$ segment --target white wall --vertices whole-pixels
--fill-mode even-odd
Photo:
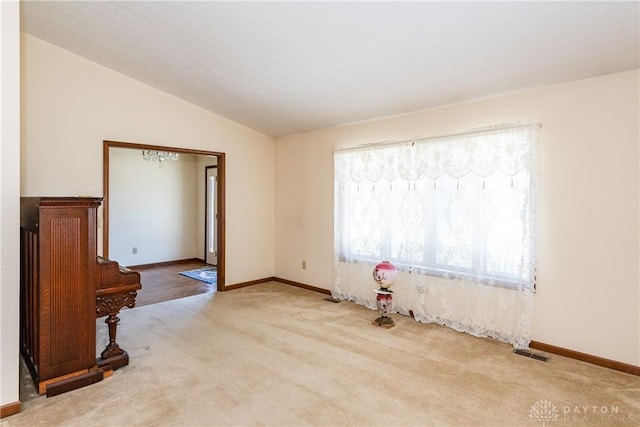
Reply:
[[[20,54],[19,1],[0,1],[0,185],[0,343],[0,406],[17,403],[19,398],[18,382],[19,372],[19,281],[19,206],[20,176],[19,155],[20,133],[20,92],[20,75],[19,60]]]
[[[533,335],[534,340],[634,365],[640,365],[639,196],[639,74],[638,70],[547,87],[390,118],[276,139],[276,276],[328,289],[332,289],[333,271],[333,149],[367,143],[446,135],[495,124],[534,121],[541,122],[542,172],[540,192],[540,231],[538,245],[538,290],[535,300]],[[301,268],[301,260],[307,260],[307,270]]]
[[[274,140],[269,137],[115,72],[27,34],[22,34],[22,157],[22,178],[21,195],[26,196],[51,196],[102,195],[102,140],[109,140],[205,150],[226,153],[226,285],[273,276],[274,182]]]
[[[144,160],[140,150],[116,147],[111,147],[109,157],[109,258],[127,266],[137,265],[204,257],[203,250],[198,244],[198,232],[203,233],[203,228],[198,220],[198,195],[202,197],[204,193],[199,192],[198,179],[204,180],[204,172],[200,170],[197,155],[181,154],[176,162],[165,162],[159,167],[157,162]],[[137,253],[132,253],[135,246]]]

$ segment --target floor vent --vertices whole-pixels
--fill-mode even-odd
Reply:
[[[330,296],[324,298],[324,300],[329,302],[336,303],[340,303],[342,300],[334,298]]]
[[[517,349],[513,351],[516,354],[527,357],[544,362],[547,362],[549,359],[549,357],[540,354],[534,353],[529,350],[523,349]]]

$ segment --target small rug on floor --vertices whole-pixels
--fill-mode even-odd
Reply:
[[[183,272],[179,273],[181,275],[197,280],[211,284],[216,284],[217,280],[217,272],[216,267],[206,267],[197,269]]]

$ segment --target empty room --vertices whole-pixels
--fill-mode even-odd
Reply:
[[[633,1],[521,2],[109,1],[5,1],[0,2],[0,128],[2,139],[0,154],[0,423],[7,426],[250,425],[297,426],[637,426],[640,422],[640,3]]]

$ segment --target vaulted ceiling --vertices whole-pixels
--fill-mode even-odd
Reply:
[[[21,30],[133,78],[271,136],[282,136],[426,109],[513,91],[640,68],[640,2],[567,2],[306,2],[240,2],[22,1]]]

